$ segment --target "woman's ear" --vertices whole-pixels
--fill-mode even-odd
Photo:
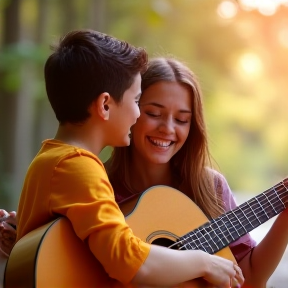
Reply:
[[[98,98],[95,100],[93,104],[94,108],[93,108],[100,118],[104,120],[108,120],[110,111],[109,110],[109,106],[111,103],[111,99],[112,99],[109,93],[105,92],[101,94],[100,94]]]

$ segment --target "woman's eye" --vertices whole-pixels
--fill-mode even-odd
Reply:
[[[184,124],[188,123],[188,120],[184,120],[176,119],[176,121],[182,124]]]
[[[137,100],[139,101],[135,101],[135,102],[139,107],[139,102],[141,101]]]
[[[161,115],[159,114],[155,114],[148,112],[146,112],[147,115],[153,117],[158,117]]]

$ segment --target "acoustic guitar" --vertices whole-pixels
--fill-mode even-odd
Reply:
[[[209,222],[203,213],[187,196],[175,189],[165,186],[154,186],[137,197],[125,202],[121,207],[127,222],[135,234],[146,242],[164,246],[174,249],[199,249],[235,261],[228,245],[281,212],[288,206],[288,178],[283,180],[276,185],[228,212]],[[110,278],[85,244],[76,236],[69,220],[63,217],[55,220],[27,234],[16,243],[7,262],[4,278],[4,288],[82,288],[92,288],[133,287],[128,285],[124,286],[115,280]],[[182,284],[176,287],[202,288],[210,287],[207,282],[200,278]]]

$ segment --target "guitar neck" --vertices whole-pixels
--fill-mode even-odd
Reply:
[[[236,208],[206,223],[198,228],[179,238],[178,245],[178,249],[185,249],[202,250],[208,253],[213,254],[217,252],[228,245],[267,221],[281,212],[288,206],[288,177],[276,185],[244,203],[243,203]]]

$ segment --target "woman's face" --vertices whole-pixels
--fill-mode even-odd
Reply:
[[[147,88],[143,93],[140,100],[140,116],[135,124],[132,128],[132,141],[133,151],[139,153],[136,157],[143,161],[148,161],[152,163],[159,164],[168,163],[173,156],[179,151],[185,142],[189,133],[192,114],[191,99],[190,90],[185,86],[175,82],[170,82],[162,81],[154,84]]]

